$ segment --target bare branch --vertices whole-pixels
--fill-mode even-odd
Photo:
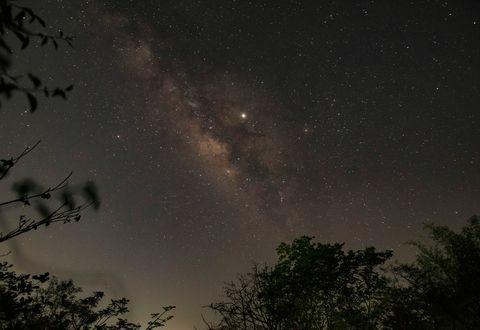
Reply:
[[[44,198],[49,198],[49,194],[50,194],[63,189],[64,188],[68,185],[68,180],[73,174],[73,172],[71,172],[55,186],[51,188],[47,188],[47,189],[39,193],[35,194],[22,196],[16,199],[0,203],[0,207],[3,206],[15,203],[19,203],[20,202],[24,204],[30,204],[28,201],[39,197]]]
[[[78,222],[81,217],[80,213],[92,205],[93,204],[89,202],[81,205],[72,209],[68,208],[68,207],[65,203],[61,205],[53,211],[48,215],[44,217],[39,220],[27,219],[29,220],[20,220],[19,225],[13,230],[6,234],[0,233],[0,243],[32,230],[37,230],[39,227],[44,226],[46,227],[53,223],[63,222],[64,224],[73,221]]]
[[[1,162],[0,167],[0,180],[1,180],[7,175],[11,168],[15,166],[21,159],[27,155],[32,151],[39,145],[41,141],[39,140],[31,147],[27,146],[23,151],[22,153],[15,157],[13,157],[9,159],[1,159],[0,162]],[[0,206],[2,205],[1,203]]]

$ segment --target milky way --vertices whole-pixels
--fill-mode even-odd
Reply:
[[[129,20],[125,15],[109,13],[104,15],[105,29],[115,45],[116,63],[127,75],[136,79],[132,83],[150,96],[150,102],[137,111],[143,111],[144,125],[150,127],[167,126],[171,135],[185,144],[218,187],[239,200],[247,208],[251,208],[264,219],[270,218],[280,226],[296,226],[304,224],[333,202],[331,197],[333,186],[325,177],[334,175],[342,181],[344,172],[357,176],[355,166],[337,169],[333,166],[326,168],[333,157],[329,154],[320,155],[311,153],[311,139],[326,127],[316,120],[312,123],[285,119],[285,107],[268,90],[252,80],[248,74],[224,71],[219,72],[210,68],[193,73],[188,70],[193,66],[178,59],[163,59],[165,43],[171,48],[177,47],[173,42],[169,43],[155,37],[150,27],[143,23]]]

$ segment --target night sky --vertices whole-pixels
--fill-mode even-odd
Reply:
[[[46,19],[54,31],[59,28],[76,37],[73,48],[32,47],[15,58],[18,71],[32,71],[53,85],[76,85],[68,100],[42,100],[38,112],[29,114],[25,100],[19,96],[0,110],[0,154],[16,154],[39,139],[42,144],[16,167],[15,177],[32,176],[43,183],[55,183],[73,170],[72,182],[96,181],[103,204],[98,213],[89,212],[80,223],[55,226],[22,236],[9,244],[13,254],[8,258],[23,272],[50,272],[62,278],[72,278],[88,290],[105,290],[109,296],[132,298],[132,320],[141,321],[164,305],[178,305],[169,329],[190,329],[201,325],[202,308],[220,296],[223,282],[234,279],[237,273],[249,271],[252,261],[273,262],[277,244],[307,234],[323,242],[345,242],[350,249],[373,245],[394,250],[397,258],[407,260],[414,252],[404,241],[422,237],[422,223],[432,221],[459,229],[470,216],[480,211],[480,1],[468,0],[442,1],[389,1],[385,0],[327,1],[204,1],[51,0],[26,2]],[[10,192],[3,185],[0,196],[3,201]]]

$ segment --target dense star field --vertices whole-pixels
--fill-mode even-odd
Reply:
[[[24,272],[50,271],[60,277],[72,278],[87,289],[103,289],[112,295],[132,298],[132,319],[139,319],[166,304],[178,305],[169,327],[186,330],[201,325],[202,309],[221,293],[222,283],[249,269],[251,261],[270,262],[279,243],[306,234],[325,242],[345,242],[351,249],[373,245],[394,250],[396,257],[408,260],[413,252],[404,241],[421,237],[422,222],[432,221],[459,229],[471,215],[480,212],[480,2],[472,0],[432,1],[202,1],[52,0],[22,1],[43,16],[50,25],[74,36],[74,48],[31,47],[16,56],[16,66],[24,71],[34,70],[47,81],[76,85],[68,100],[43,100],[38,111],[31,115],[23,98],[17,98],[0,110],[0,152],[15,154],[41,139],[41,145],[16,168],[16,172],[54,183],[73,170],[73,183],[91,179],[99,186],[102,205],[98,213],[88,213],[80,224],[53,227],[8,243],[13,253],[7,258]]]

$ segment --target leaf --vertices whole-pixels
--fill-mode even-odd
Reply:
[[[70,85],[66,87],[65,90],[66,91],[72,91],[74,86],[72,85]]]
[[[44,283],[48,281],[49,279],[50,273],[46,272],[47,273],[37,275],[33,275],[32,278],[34,280],[36,280],[42,283]]]
[[[54,46],[57,51],[58,49],[58,44],[56,40],[52,40]]]
[[[29,14],[31,18],[30,22],[33,22],[33,20],[35,17],[35,15],[32,9],[26,7],[22,7],[22,11],[23,10]]]
[[[30,93],[27,93],[27,97],[30,105],[30,112],[34,113],[38,106],[38,103],[36,97]]]
[[[58,96],[63,97],[61,98],[66,99],[66,94],[63,90],[59,88],[55,88],[52,94],[53,97]]]
[[[40,17],[39,16],[35,16],[36,20],[40,23],[42,27],[46,27],[46,24],[44,20]]]
[[[87,200],[92,203],[94,209],[96,210],[98,209],[100,205],[100,201],[96,185],[92,182],[91,181],[86,183],[83,189],[84,196],[85,196]]]
[[[48,37],[46,36],[44,36],[42,40],[41,45],[42,46],[46,45],[48,41]]]
[[[2,159],[0,160],[3,164],[5,166],[12,167],[14,165],[13,158],[9,158],[11,159]]]
[[[28,36],[16,31],[14,31],[14,33],[19,40],[21,41],[22,45],[21,44],[21,49],[24,49],[29,45],[30,39]]]
[[[28,47],[30,40],[30,38],[28,37],[24,39],[22,43],[21,49],[26,49],[24,48]]]
[[[42,193],[41,198],[45,199],[49,199],[51,198],[51,194],[47,192],[43,192],[45,193]]]
[[[11,54],[12,52],[13,54],[12,50],[5,41],[1,38],[0,39],[0,47],[1,47],[7,51],[7,52]]]
[[[51,216],[52,212],[46,204],[42,203],[37,203],[36,207],[35,207],[37,212],[44,218],[48,218]]]
[[[11,54],[13,53],[12,50],[8,44],[1,38],[0,39],[0,47],[1,47],[7,51],[7,53]]]
[[[28,73],[28,76],[29,78],[32,82],[35,88],[38,88],[41,84],[41,80],[37,77],[30,73]]]
[[[75,207],[75,201],[72,195],[69,191],[63,191],[61,197],[62,200],[64,205],[71,210],[73,210]]]
[[[39,190],[39,186],[34,180],[27,178],[26,178],[21,181],[15,182],[12,185],[12,191],[16,192],[19,197],[25,196],[29,194],[30,193],[34,193]]]
[[[2,16],[2,21],[3,19],[7,22],[11,21],[12,19],[12,5],[8,4],[7,6],[7,2],[3,1],[1,2]]]
[[[8,100],[10,97],[11,99],[12,93],[12,92],[19,89],[17,85],[16,84],[8,83],[3,83],[0,85],[2,94],[6,96]]]
[[[24,20],[26,16],[26,12],[24,10],[20,11],[15,17],[14,20],[18,22],[19,25],[23,25],[23,20]]]
[[[21,215],[19,219],[19,227],[22,228],[26,223],[27,222],[26,217],[25,215]]]

